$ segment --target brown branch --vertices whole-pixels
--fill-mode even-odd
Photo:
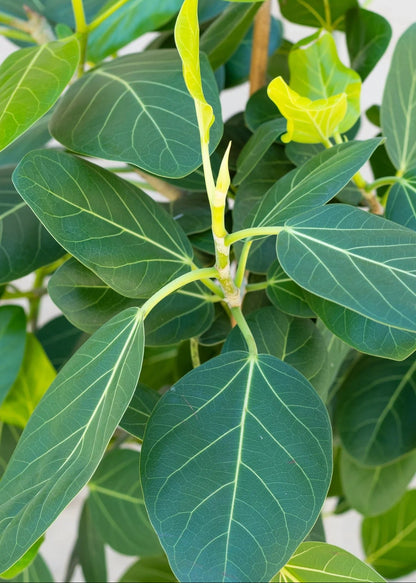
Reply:
[[[266,84],[266,78],[268,59],[268,50],[270,33],[271,17],[271,0],[265,0],[259,10],[255,18],[250,71],[250,96]]]

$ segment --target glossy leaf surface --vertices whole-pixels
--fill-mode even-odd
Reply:
[[[416,267],[415,262],[416,234],[410,230],[384,219],[345,205],[338,204],[311,211],[288,221],[278,239],[277,250],[278,258],[285,272],[301,286],[315,294],[344,306],[380,323],[411,331],[416,331]]]
[[[79,47],[78,40],[74,37],[60,41],[55,41],[32,48],[23,49],[11,54],[2,64],[0,68],[0,87],[1,91],[0,104],[0,150],[4,148],[17,138],[47,112],[52,107],[71,79],[79,60]]]
[[[363,356],[348,376],[339,395],[337,411],[337,425],[343,446],[356,461],[366,465],[378,465],[390,462],[416,448],[416,428],[414,422],[416,407],[415,383],[416,379],[416,356],[410,357],[402,362],[398,362]]]
[[[139,452],[129,449],[115,449],[106,454],[96,472],[89,483],[90,495],[89,504],[94,522],[106,543],[119,552],[127,555],[142,556],[156,556],[160,554],[161,550],[159,542],[148,519],[140,484],[139,471],[139,464],[140,456]]]
[[[113,433],[130,401],[140,373],[144,343],[143,336],[143,324],[140,313],[135,309],[131,309],[114,318],[84,344],[74,357],[63,368],[32,416],[24,431],[14,454],[2,479],[0,489],[0,570],[4,571],[15,563],[26,550],[38,539],[70,501],[88,481],[98,464]],[[97,379],[97,366],[102,372]]]
[[[386,218],[416,231],[416,170],[414,169],[405,173],[399,183],[393,185],[389,191],[385,213]]]
[[[188,175],[202,164],[199,141],[199,136],[194,103],[186,88],[182,75],[182,64],[175,50],[158,50],[124,56],[113,60],[91,71],[71,86],[62,99],[54,113],[51,124],[51,134],[69,149],[83,154],[130,163],[156,175],[177,178]],[[222,133],[222,126],[217,85],[206,57],[201,55],[201,71],[207,98],[214,108],[217,120],[211,131],[211,150],[216,148]]]
[[[26,319],[24,311],[20,306],[0,306],[0,352],[1,356],[0,363],[0,411],[1,405],[17,376],[22,363],[25,349],[26,335]]]
[[[405,494],[398,504],[382,515],[366,518],[362,525],[362,537],[364,549],[367,555],[366,560],[386,578],[394,579],[411,572],[416,568],[416,555],[413,551],[416,547],[416,490],[411,490]]]
[[[381,109],[381,124],[383,135],[387,138],[386,148],[390,158],[396,168],[404,172],[416,166],[416,94],[414,88],[416,73],[416,61],[415,57],[416,39],[416,24],[412,24],[400,38],[396,46],[391,63],[389,72],[386,82]]]
[[[386,581],[376,571],[355,556],[341,548],[322,542],[304,542],[299,547],[286,565],[276,576],[271,579],[272,582],[288,583],[296,582],[311,583],[358,582],[378,583]]]
[[[213,359],[186,375],[160,400],[147,426],[142,452],[141,476],[146,503],[150,518],[167,553],[175,575],[182,581],[253,581],[267,581],[283,566],[299,543],[315,523],[328,487],[331,471],[330,428],[324,405],[310,384],[292,367],[269,355],[250,357],[246,352],[229,352]],[[285,486],[291,484],[290,493]],[[191,433],[192,441],[186,438]]]
[[[132,297],[146,297],[158,290],[167,280],[187,271],[191,262],[192,250],[183,232],[166,212],[144,192],[106,170],[71,155],[60,152],[44,150],[29,153],[15,171],[14,181],[19,192],[46,227],[61,244],[67,250],[120,294]]]

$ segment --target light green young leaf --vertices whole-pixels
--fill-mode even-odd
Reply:
[[[416,169],[412,169],[404,174],[399,183],[394,184],[389,191],[385,212],[386,218],[416,231]]]
[[[348,375],[337,398],[337,426],[343,447],[358,463],[374,466],[389,463],[416,448],[416,426],[414,422],[416,407],[415,383],[416,379],[416,354],[402,362],[398,362],[367,356],[363,356]]]
[[[22,49],[13,53],[4,61],[0,67],[0,150],[4,149],[30,127],[53,106],[73,76],[79,60],[79,42],[75,36],[64,40],[52,42],[32,48]]]
[[[189,373],[161,398],[148,423],[142,450],[141,476],[145,499],[150,518],[166,551],[175,575],[182,581],[268,581],[285,563],[315,523],[325,497],[331,473],[331,446],[330,425],[324,405],[310,384],[294,369],[273,356],[265,355],[250,357],[246,352],[230,352],[212,359]]]
[[[360,103],[361,81],[360,76],[354,71],[345,66],[339,59],[335,42],[331,34],[326,33],[305,48],[301,47],[291,51],[289,55],[290,79],[290,87],[299,94],[312,100],[332,99],[335,95],[346,94],[347,106],[346,113],[335,130],[344,133],[354,125],[360,115]]]
[[[8,583],[53,583],[54,579],[48,567],[40,554],[38,554],[33,561],[27,568],[14,578],[12,580],[8,580]],[[7,581],[7,580],[0,577],[0,581]]]
[[[20,574],[24,571],[28,569],[35,559],[38,554],[40,548],[44,541],[45,537],[42,535],[28,550],[13,566],[6,571],[0,574],[0,579],[13,580]]]
[[[304,542],[299,547],[286,565],[276,576],[272,578],[270,582],[289,583],[301,582],[306,583],[333,583],[338,581],[343,583],[352,582],[362,582],[376,583],[386,581],[376,571],[352,554],[336,546],[321,542]]]
[[[343,492],[350,506],[365,516],[373,516],[381,514],[387,511],[399,501],[405,493],[410,481],[416,473],[416,449],[398,459],[385,465],[371,467],[359,464],[342,449],[340,468]]]
[[[308,212],[287,221],[278,238],[277,249],[278,258],[285,272],[302,287],[315,294],[339,304],[377,322],[412,332],[416,332],[416,267],[415,263],[416,233],[392,222],[349,206],[337,204]]]
[[[123,56],[93,69],[71,86],[60,101],[54,113],[50,126],[53,137],[73,151],[110,160],[128,162],[150,173],[165,177],[179,178],[189,174],[202,164],[199,133],[194,102],[187,90],[182,74],[181,60],[175,50],[157,50]],[[211,129],[210,149],[211,153],[217,146],[223,131],[221,109],[216,81],[205,55],[201,55],[201,69],[203,89],[216,113],[217,120]]]
[[[27,334],[26,343],[22,364],[16,379],[9,391],[5,399],[0,407],[0,421],[20,427],[24,428],[36,407],[56,376],[56,372],[45,353],[40,343],[33,334]]]
[[[62,246],[121,295],[132,297],[149,297],[170,279],[190,270],[192,249],[184,233],[171,217],[152,199],[139,189],[106,170],[66,153],[48,150],[30,152],[23,160],[14,173],[14,182],[21,195],[45,226]]]
[[[130,309],[115,317],[90,338],[61,370],[55,381],[37,407],[25,429],[0,484],[0,572],[10,568],[46,530],[59,514],[88,481],[95,470],[113,433],[130,401],[139,377],[144,349],[143,324],[141,313],[136,309]]]
[[[385,513],[378,516],[365,518],[362,525],[362,539],[367,561],[384,576],[389,579],[394,579],[412,572],[416,567],[416,490],[411,490],[405,494],[398,504]]]
[[[48,126],[50,121],[51,113],[48,113],[36,122],[33,126],[6,148],[0,152],[0,167],[7,166],[14,166],[18,164],[25,154],[34,149],[44,147],[51,138]]]
[[[141,556],[159,556],[162,552],[159,541],[149,521],[144,503],[139,474],[140,453],[130,449],[115,449],[106,454],[96,472],[89,483],[90,495],[88,502],[94,522],[105,542],[117,551],[126,555]]]
[[[1,356],[0,361],[0,412],[1,410],[1,404],[15,381],[22,363],[25,349],[26,335],[26,319],[24,311],[20,306],[0,306],[0,352]]]

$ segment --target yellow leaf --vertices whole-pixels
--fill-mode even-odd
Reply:
[[[199,46],[198,0],[185,0],[180,11],[176,22],[175,31],[175,41],[183,66],[183,74],[186,85],[190,94],[194,98],[201,138],[205,143],[209,143],[209,130],[214,121],[214,116],[212,107],[208,104],[205,98],[202,86],[200,67]]]
[[[313,100],[301,96],[290,88],[281,77],[277,77],[268,85],[268,94],[270,98],[277,106],[282,114],[287,120],[287,133],[282,136],[282,141],[287,143],[291,140],[302,143],[326,143],[336,132],[347,111],[347,97],[344,92],[324,99]]]

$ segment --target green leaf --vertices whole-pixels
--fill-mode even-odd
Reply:
[[[13,166],[18,164],[25,154],[32,150],[45,146],[45,145],[51,138],[48,127],[51,113],[45,115],[34,124],[33,126],[6,148],[0,152],[0,166]]]
[[[277,139],[286,129],[286,120],[282,117],[269,121],[259,126],[252,136],[248,141],[241,151],[237,161],[237,172],[233,180],[234,185],[239,186],[255,168],[266,152]]]
[[[314,387],[323,368],[327,365],[325,345],[316,327],[313,322],[287,316],[273,307],[264,307],[249,314],[246,319],[255,339],[259,352],[272,355],[296,368]],[[246,349],[246,344],[239,328],[235,326],[227,339],[223,348],[224,352]],[[318,382],[316,389],[324,401],[326,396],[320,393]]]
[[[59,370],[65,363],[87,339],[87,335],[76,328],[63,316],[59,316],[48,322],[38,330],[36,332],[36,336],[40,342],[55,369]]]
[[[370,467],[359,464],[344,451],[342,451],[340,469],[344,494],[350,506],[365,516],[374,516],[385,512],[395,505],[405,493],[409,483],[416,472],[416,451],[412,451],[391,463],[379,466]]]
[[[307,294],[307,302],[312,309],[331,331],[349,345],[364,353],[396,360],[402,360],[406,358],[416,350],[416,334],[378,323],[355,312],[312,294]]]
[[[415,255],[416,233],[387,220],[346,205],[336,204],[305,213],[288,221],[278,238],[277,250],[278,258],[285,272],[300,286],[317,295],[335,302],[377,322],[409,331],[416,332],[416,284]]]
[[[138,438],[141,442],[143,439],[144,433],[147,422],[160,396],[155,390],[149,388],[145,385],[139,383],[136,389],[127,409],[120,422],[120,426],[126,431]]]
[[[228,6],[225,10],[201,36],[200,49],[207,54],[210,64],[214,70],[224,64],[233,54],[243,40],[251,25],[260,5],[255,3],[250,0],[250,5],[246,6],[237,4]]]
[[[299,547],[286,565],[271,581],[283,583],[283,582],[332,583],[338,581],[343,582],[368,582],[373,583],[386,581],[376,571],[352,554],[336,546],[321,542],[304,542]]]
[[[344,18],[345,14],[349,9],[357,7],[357,0],[279,0],[280,9],[284,17],[288,20],[295,23],[316,28],[325,28],[330,31],[335,29],[344,30]]]
[[[322,321],[318,319],[316,323],[316,326],[326,346],[327,358],[327,365],[325,369],[326,374],[320,379],[320,389],[323,394],[327,394],[336,381],[338,377],[343,370],[345,363],[348,362],[348,357],[351,353],[350,347],[341,340],[335,336],[323,325]],[[332,394],[330,393],[327,400],[331,400]]]
[[[51,120],[51,133],[57,140],[73,151],[92,156],[130,163],[156,175],[177,178],[187,175],[201,165],[200,139],[194,103],[185,86],[180,58],[175,50],[157,50],[123,56],[92,70],[71,86],[60,101]],[[218,91],[215,79],[206,57],[201,54],[201,69],[204,91],[213,107],[217,121],[211,129],[210,149],[215,149],[222,135],[222,126]]]
[[[365,465],[380,465],[388,463],[416,448],[416,427],[414,423],[416,408],[415,382],[416,378],[416,356],[410,357],[401,363],[368,356],[363,356],[349,374],[339,394],[337,404],[337,425],[343,446],[350,455],[358,462]]]
[[[230,352],[212,359],[189,373],[161,398],[148,423],[142,450],[141,472],[143,489],[150,518],[168,555],[174,574],[182,581],[267,581],[282,566],[315,523],[327,491],[331,473],[331,447],[330,426],[324,405],[312,387],[295,369],[269,355],[250,357],[246,352]]]
[[[275,226],[282,225],[289,218],[294,217],[306,211],[323,205],[333,198],[349,181],[367,160],[380,142],[376,139],[360,142],[351,142],[333,147],[316,155],[303,165],[282,177],[264,196],[249,224],[253,226]]]
[[[252,132],[255,132],[259,127],[267,122],[278,119],[283,119],[282,115],[279,112],[275,105],[270,99],[267,94],[267,87],[263,87],[251,95],[249,99],[244,114],[245,123]]]
[[[6,147],[27,130],[53,106],[71,79],[74,73],[79,60],[79,44],[76,36],[60,41],[55,41],[32,48],[22,49],[11,54],[0,66],[0,87],[1,91],[0,106],[0,150]]]
[[[22,572],[13,579],[8,581],[8,583],[46,583],[53,582],[54,580],[50,571],[40,554],[38,554],[32,563]],[[0,578],[1,581],[6,580]]]
[[[0,422],[0,478],[1,478],[6,468],[10,458],[17,444],[21,434],[21,430],[15,426],[11,425],[7,425]]]
[[[44,541],[45,537],[41,536],[12,567],[0,574],[0,578],[2,578],[7,580],[14,579],[20,574],[27,570],[33,562],[36,557],[41,546]]]
[[[345,114],[341,119],[335,131],[343,133],[352,127],[360,115],[360,103],[361,81],[359,75],[354,71],[346,67],[339,59],[335,42],[331,34],[327,33],[305,48],[301,47],[291,51],[289,55],[290,81],[290,87],[299,94],[313,100],[330,99],[337,95],[345,94],[347,101],[347,109]]]
[[[0,169],[0,283],[12,281],[26,275],[39,268],[56,260],[63,255],[64,251],[43,227],[31,210],[24,202],[14,188],[11,178],[14,167],[10,166]]]
[[[86,342],[64,367],[39,404],[26,427],[0,484],[0,571],[4,571],[14,564],[31,545],[36,541],[87,482],[97,466],[113,433],[130,401],[140,373],[144,343],[141,313],[135,309],[130,309],[111,320]],[[101,373],[97,379],[97,369]]]
[[[190,357],[189,342],[176,345],[153,347],[146,347],[144,355],[142,371],[140,377],[141,383],[150,387],[155,390],[165,389],[171,385],[192,368],[192,363]]]
[[[388,47],[392,34],[392,30],[388,21],[382,15],[360,8],[354,8],[346,13],[345,20],[347,47],[350,58],[351,66],[360,76],[363,81],[364,81],[383,55]]]
[[[411,490],[406,493],[397,505],[384,514],[374,517],[365,518],[362,525],[362,539],[367,561],[384,576],[389,579],[394,579],[411,572],[416,569],[416,555],[414,551],[416,547],[416,490]]]
[[[381,108],[381,124],[383,135],[387,138],[386,147],[389,156],[395,167],[403,173],[416,166],[416,94],[415,90],[416,76],[416,63],[414,59],[416,44],[416,24],[412,24],[400,38],[394,52],[385,86]]]
[[[1,404],[15,381],[22,363],[25,349],[26,335],[26,319],[24,310],[18,306],[11,305],[0,307],[0,352],[1,356],[0,363],[0,412],[1,410]]]
[[[313,317],[314,313],[309,307],[306,301],[304,290],[300,287],[288,277],[281,267],[277,259],[271,265],[267,274],[267,285],[266,292],[269,299],[277,308],[290,315],[298,317],[308,318]]]
[[[23,428],[27,423],[38,403],[51,384],[55,377],[56,373],[39,342],[33,334],[27,334],[26,343],[22,363],[16,379],[10,389],[0,408],[0,420],[6,423],[16,425]]]
[[[208,199],[206,193],[206,188],[204,184],[204,190],[200,193],[192,193],[186,192],[181,196],[167,205],[173,218],[178,222],[187,235],[203,232],[211,228],[211,214]]]
[[[389,191],[385,213],[386,218],[416,231],[416,169],[412,169],[404,174],[399,183],[394,184]]]
[[[12,0],[0,0],[0,10],[4,11],[10,14],[24,18],[27,17],[23,6],[25,5],[43,15],[53,22],[58,23],[64,23],[73,28],[75,23],[72,7],[66,0],[43,0],[40,2],[37,0],[25,0],[25,2]],[[103,4],[103,0],[83,0],[84,7],[87,21],[90,21],[96,14]]]
[[[88,333],[93,333],[112,317],[124,309],[142,305],[142,300],[126,298],[113,290],[92,272],[74,259],[70,259],[55,272],[49,282],[49,292],[53,301],[76,327]],[[146,319],[145,326],[147,345],[161,345],[175,343],[201,334],[211,325],[214,315],[213,304],[209,300],[210,293],[206,291],[202,284],[196,282],[186,286],[163,300],[153,309]]]
[[[224,306],[215,306],[215,313],[214,320],[210,328],[201,335],[198,339],[199,344],[206,346],[214,346],[224,342],[226,338],[231,331],[231,323],[230,318],[223,307]]]
[[[98,469],[89,483],[90,495],[88,502],[94,522],[105,542],[117,551],[127,555],[142,556],[158,556],[162,551],[157,537],[149,521],[144,503],[140,482],[139,471],[140,453],[129,449],[117,449],[109,452],[103,459]]]
[[[168,561],[165,556],[160,556],[141,559],[132,565],[122,576],[119,583],[146,583],[150,581],[154,583],[175,583],[177,580],[171,569]]]
[[[63,152],[45,150],[32,152],[25,157],[14,173],[14,182],[21,195],[47,228],[63,247],[120,294],[130,297],[147,297],[162,287],[166,282],[190,269],[192,249],[184,233],[158,204],[142,191],[110,172]]]
[[[77,542],[80,564],[85,580],[92,583],[103,583],[107,581],[107,573],[105,552],[104,543],[100,532],[96,527],[92,519],[89,499],[84,504],[82,510],[78,528],[78,538]]]
[[[155,31],[173,18],[181,6],[182,0],[159,0],[155,2],[149,2],[145,0],[130,0],[90,33],[88,45],[88,59],[96,63],[116,53],[121,48],[145,33]],[[101,2],[100,6],[108,7],[105,2]]]

